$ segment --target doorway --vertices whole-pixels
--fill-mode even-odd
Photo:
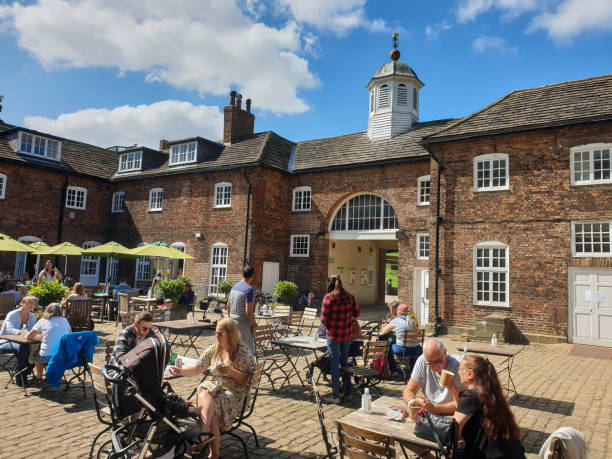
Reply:
[[[573,343],[599,346],[612,347],[612,269],[569,269],[569,289],[568,301],[569,319],[568,340]]]
[[[263,261],[262,286],[262,290],[264,293],[271,294],[274,287],[279,281],[279,262],[269,262]]]
[[[413,291],[413,310],[420,325],[424,325],[428,324],[429,310],[428,290],[429,288],[429,270],[426,268],[414,268]]]

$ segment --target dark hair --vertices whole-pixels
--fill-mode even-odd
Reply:
[[[135,317],[135,322],[139,323],[143,321],[146,322],[152,322],[153,320],[153,315],[148,311],[140,311]]]
[[[254,268],[247,263],[246,263],[243,268],[243,276],[245,279],[249,279],[250,278],[254,275],[255,271]]]
[[[185,281],[184,286],[190,288],[188,289],[192,290],[192,284],[188,282],[186,282]]]
[[[342,282],[339,276],[332,276],[328,278],[327,287],[327,293],[331,293],[336,291],[336,284],[338,284],[338,288],[337,288],[339,295],[339,296],[343,296],[347,293],[343,287]]]
[[[55,268],[55,265],[53,261],[49,259],[45,261],[45,267],[46,269],[46,264],[49,263],[51,263],[52,268]]]
[[[483,412],[482,425],[487,437],[494,440],[507,442],[520,440],[520,431],[513,414],[507,402],[500,384],[496,370],[489,360],[477,355],[467,355],[464,359],[468,368],[474,372],[474,383],[477,388]]]

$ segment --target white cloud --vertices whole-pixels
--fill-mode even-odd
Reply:
[[[99,109],[91,108],[61,115],[56,119],[37,116],[26,117],[24,123],[26,127],[40,131],[105,147],[116,145],[128,146],[135,144],[157,149],[161,138],[171,140],[192,137],[196,135],[214,140],[222,139],[223,116],[218,107],[200,105],[196,106],[188,102],[172,100],[166,100],[148,105],[131,106],[127,105],[110,109]]]
[[[477,37],[472,43],[472,47],[477,53],[482,53],[488,50],[493,50],[510,53],[518,52],[516,48],[509,45],[507,43],[503,38],[496,36],[483,36],[485,35]]]
[[[309,109],[307,102],[297,95],[300,89],[317,87],[319,82],[309,69],[308,61],[299,55],[302,50],[301,29],[295,21],[288,21],[284,27],[272,27],[252,19],[234,0],[212,0],[204,3],[199,0],[172,2],[165,0],[39,0],[35,3],[0,5],[0,29],[8,27],[17,35],[20,46],[26,50],[46,69],[105,67],[117,68],[119,75],[129,71],[146,72],[148,82],[162,81],[178,88],[197,91],[202,94],[224,95],[234,88],[253,101],[253,108],[268,110],[280,114],[298,113]],[[260,2],[255,0],[245,4],[255,13],[261,12]],[[338,21],[350,28],[351,18],[339,14]]]
[[[535,17],[531,25],[529,30],[544,29],[548,31],[549,36],[555,40],[560,41],[568,39],[588,30],[608,31],[612,30],[612,1],[608,0],[565,0],[557,7],[556,11],[543,13]]]
[[[437,39],[441,33],[452,28],[452,27],[447,20],[444,20],[431,26],[427,26],[425,30],[426,38],[431,41]]]
[[[506,19],[512,19],[526,12],[536,10],[544,6],[544,2],[536,0],[459,0],[456,12],[458,22],[463,23],[475,20],[477,16],[488,11],[492,7],[503,11]]]
[[[377,32],[386,29],[385,22],[381,19],[370,20],[366,17],[365,6],[367,0],[275,0],[281,9],[289,12],[290,14],[297,22],[307,24],[321,30],[329,30],[341,36],[345,35],[352,29],[360,27],[364,27],[371,31]]]

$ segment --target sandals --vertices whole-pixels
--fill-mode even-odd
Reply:
[[[206,448],[216,437],[209,432],[200,432],[197,436],[195,442],[191,446],[190,450],[193,452],[199,451]]]

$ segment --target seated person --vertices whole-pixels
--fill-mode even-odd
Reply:
[[[0,335],[19,335],[24,326],[28,332],[33,328],[36,322],[36,318],[32,311],[36,308],[38,300],[35,296],[26,296],[23,299],[19,308],[11,311],[7,314],[0,330]],[[30,347],[27,343],[23,345],[0,339],[0,353],[5,353],[14,352],[17,357],[17,371],[21,370],[27,367]],[[32,367],[26,371],[24,371],[16,381],[17,385],[23,386]]]
[[[454,414],[455,405],[452,393],[446,387],[442,387],[439,382],[441,370],[445,369],[455,374],[454,378],[457,386],[462,387],[458,373],[461,356],[447,353],[444,345],[438,338],[430,338],[425,341],[423,353],[416,361],[409,381],[403,392],[403,399],[406,404],[416,398],[417,392],[422,389],[424,396],[417,399],[419,406],[432,413],[446,415]]]
[[[417,357],[421,355],[423,351],[421,346],[417,343],[411,344],[407,347],[403,347],[404,342],[405,330],[417,329],[416,321],[409,316],[409,307],[405,304],[400,304],[397,308],[397,316],[381,329],[381,334],[393,333],[395,337],[394,341],[389,347],[388,359],[390,372],[401,374],[401,371],[397,369],[397,365],[393,356],[396,355],[402,356]]]
[[[455,380],[451,379],[448,388],[453,396],[454,413],[453,417],[457,421],[459,428],[458,436],[459,442],[459,447],[455,454],[454,458],[472,458],[476,459],[495,458],[520,459],[525,458],[525,453],[520,441],[520,432],[514,416],[503,393],[494,365],[489,360],[477,355],[469,355],[462,359],[458,372],[463,390],[458,388]]]
[[[19,300],[20,294],[17,290],[16,284],[13,282],[8,282],[6,286],[6,290],[0,292],[0,294],[5,295],[12,295],[14,298],[14,303],[15,305],[19,303]]]
[[[68,292],[68,296],[62,301],[62,306],[65,306],[67,300],[74,300],[89,299],[85,291],[85,286],[80,282],[74,284],[73,289]]]
[[[238,328],[234,320],[230,318],[223,318],[217,323],[216,334],[217,344],[211,346],[204,351],[197,365],[184,368],[170,367],[170,373],[179,376],[196,376],[209,369],[212,376],[212,380],[205,381],[198,386],[198,404],[201,421],[201,435],[214,436],[211,446],[211,458],[219,458],[220,446],[220,431],[226,431],[231,427],[232,421],[241,411],[244,400],[247,395],[249,377],[255,365],[253,355],[247,347],[240,342]]]
[[[184,291],[181,297],[179,298],[178,305],[183,305],[187,311],[191,312],[195,301],[195,293],[192,289],[192,285],[189,283],[185,283],[184,287]]]
[[[118,293],[127,293],[131,291],[132,287],[128,284],[126,279],[122,278],[117,286],[114,287],[113,298],[110,302],[111,314],[111,321],[115,317],[118,309]]]
[[[120,359],[131,350],[140,342],[149,337],[153,337],[156,335],[152,329],[153,315],[147,311],[141,311],[136,315],[134,323],[123,330],[118,334],[109,362],[110,365],[121,366]]]
[[[398,311],[399,301],[394,301],[390,303],[389,302],[388,309],[389,307],[389,312],[385,317],[385,322],[388,323],[392,320],[398,316]]]
[[[26,283],[30,280],[30,277],[28,272],[26,270],[21,277],[21,282],[25,284]]]
[[[52,355],[57,351],[62,335],[66,333],[70,333],[71,329],[67,319],[62,316],[61,305],[58,303],[51,303],[46,307],[42,317],[29,332],[26,338],[30,341],[37,339],[41,340],[40,350],[36,358],[36,378],[39,385],[42,381],[43,371],[43,365],[48,363]]]
[[[39,273],[38,279],[38,283],[47,282],[51,282],[55,280],[62,281],[62,275],[51,260],[46,260],[44,269]]]

